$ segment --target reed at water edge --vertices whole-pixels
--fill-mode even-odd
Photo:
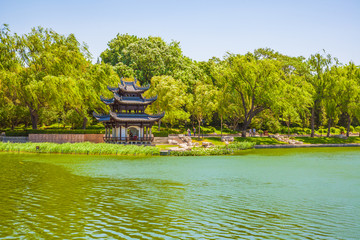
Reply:
[[[34,143],[30,142],[26,143],[20,143],[0,142],[0,151],[19,152],[46,153],[86,154],[101,154],[134,155],[159,155],[160,151],[158,148],[150,146],[123,145],[116,144],[96,143],[85,142],[79,143],[63,143],[63,144],[44,142],[46,143]]]

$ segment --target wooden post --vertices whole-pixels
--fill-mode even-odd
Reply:
[[[125,127],[125,140],[127,143],[128,138],[127,140],[127,131],[128,129],[127,128],[128,126],[126,122]]]
[[[120,142],[122,139],[122,126],[120,124]]]
[[[151,141],[152,134],[151,129],[151,125],[150,128],[150,137],[149,135],[150,139],[149,140]]]

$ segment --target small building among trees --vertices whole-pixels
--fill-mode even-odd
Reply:
[[[104,124],[105,128],[105,132],[104,141],[108,143],[125,144],[130,144],[149,145],[153,140],[151,129],[154,123],[162,119],[165,113],[154,115],[145,114],[145,109],[157,99],[157,97],[150,98],[148,99],[143,97],[142,94],[149,89],[150,85],[143,87],[138,86],[136,78],[131,82],[124,81],[121,78],[121,83],[116,87],[107,87],[114,95],[112,99],[107,99],[101,96],[100,100],[110,107],[110,112],[106,115],[100,115],[94,112],[93,115],[96,119]]]

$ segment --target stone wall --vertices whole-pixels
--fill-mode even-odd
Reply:
[[[65,143],[70,142],[68,143],[83,142],[88,141],[90,142],[99,143],[103,142],[103,134],[29,134],[29,141],[32,142],[48,142],[61,143]]]
[[[84,141],[86,141],[96,143],[104,143],[104,139],[103,141],[104,134],[84,134]]]
[[[5,142],[21,143],[25,143],[28,142],[28,137],[14,136],[1,136],[0,139],[0,141]]]

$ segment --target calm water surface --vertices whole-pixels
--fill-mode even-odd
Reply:
[[[0,153],[0,239],[258,239],[360,239],[360,148],[324,148],[320,149],[269,149],[249,151],[240,156],[127,158],[111,156],[90,156]]]

